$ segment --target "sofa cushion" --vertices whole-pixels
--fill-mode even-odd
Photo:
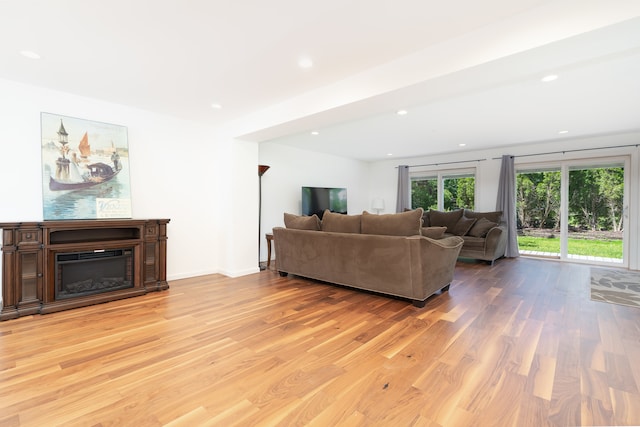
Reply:
[[[379,215],[363,212],[361,227],[362,234],[388,235],[397,236],[406,236],[421,235],[423,209],[419,208],[414,210],[400,213]]]
[[[429,218],[429,212],[431,211],[425,211],[423,207],[422,223],[422,227],[429,227],[431,226]],[[405,212],[413,210],[414,209],[405,208],[404,211]]]
[[[468,218],[463,215],[458,221],[452,231],[452,234],[459,236],[465,236],[468,232],[476,222],[478,220],[475,218]]]
[[[446,230],[446,227],[422,227],[421,230],[421,234],[426,237],[434,239],[439,239],[443,237]]]
[[[489,230],[494,227],[498,225],[498,224],[487,219],[483,217],[477,220],[475,224],[471,228],[467,234],[474,237],[485,237]]]
[[[463,209],[459,209],[453,211],[445,212],[434,210],[430,210],[429,215],[430,226],[443,226],[447,227],[447,232],[452,233],[458,221],[463,215]]]
[[[361,233],[361,215],[347,215],[335,213],[327,209],[324,211],[321,223],[321,230],[327,232],[354,233]]]
[[[485,249],[486,239],[482,238],[474,237],[468,235],[463,237],[464,241],[464,247],[463,245],[464,250],[478,251],[483,252]]]
[[[309,216],[301,216],[288,213],[284,213],[284,223],[286,228],[305,230],[309,230],[318,231],[321,229],[320,220],[316,214]]]
[[[503,211],[480,212],[476,212],[471,210],[465,209],[463,214],[468,218],[475,218],[479,220],[481,218],[485,218],[490,221],[494,223],[501,223]]]

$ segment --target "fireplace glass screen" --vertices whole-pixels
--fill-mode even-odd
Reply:
[[[122,249],[100,250],[85,252],[61,253],[55,254],[55,270],[56,282],[55,299],[64,299],[112,291],[127,288],[134,287],[133,272],[133,248]]]

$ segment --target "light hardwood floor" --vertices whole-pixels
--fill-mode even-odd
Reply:
[[[16,319],[0,323],[0,426],[145,426],[264,425],[369,426],[503,426],[640,425],[640,310],[589,300],[589,266],[520,258],[516,260],[500,260],[494,265],[459,262],[450,291],[431,298],[422,310],[408,302],[292,277],[282,278],[272,270],[235,279],[216,275],[171,282],[169,291],[53,314]]]

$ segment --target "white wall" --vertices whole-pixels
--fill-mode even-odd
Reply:
[[[258,160],[257,143],[234,140],[226,136],[221,136],[220,140],[229,141],[224,145],[224,149],[220,154],[220,160],[234,166],[230,169],[225,171],[222,175],[218,174],[215,181],[209,184],[218,188],[220,192],[218,203],[219,216],[216,220],[216,228],[218,228],[217,243],[222,244],[220,255],[221,265],[220,273],[233,277],[258,272],[258,176],[257,170]]]
[[[301,187],[306,186],[347,188],[347,206],[349,214],[360,213],[364,210],[370,210],[371,203],[369,163],[325,154],[298,149],[270,142],[264,142],[259,145],[259,164],[270,165],[270,169],[262,176],[262,221],[261,260],[266,260],[266,241],[263,234],[271,231],[273,227],[284,226],[283,217],[284,212],[295,214],[301,214]]]
[[[168,259],[167,272],[169,280],[219,272],[234,276],[257,270],[257,241],[248,239],[247,223],[257,218],[257,180],[255,173],[249,173],[246,164],[257,164],[257,143],[239,143],[219,135],[213,127],[105,102],[7,81],[0,80],[0,116],[2,120],[2,137],[0,141],[0,222],[43,220],[41,179],[40,112],[47,112],[126,126],[128,130],[131,174],[132,212],[134,218],[171,218],[168,228]]]

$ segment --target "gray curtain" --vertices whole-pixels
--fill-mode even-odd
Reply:
[[[396,210],[397,213],[403,212],[406,209],[411,209],[410,189],[409,166],[405,165],[399,165],[398,168],[398,186]]]
[[[507,227],[507,243],[505,253],[505,257],[520,257],[517,240],[516,203],[514,156],[509,155],[502,155],[502,161],[497,198],[496,209],[503,211],[503,219],[506,223]]]

